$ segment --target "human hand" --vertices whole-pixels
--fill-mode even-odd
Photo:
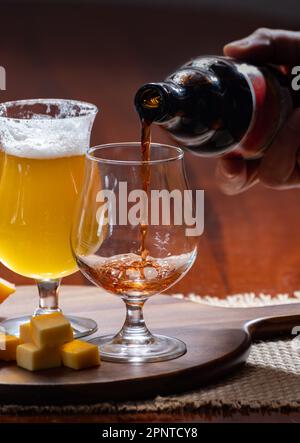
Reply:
[[[259,181],[270,188],[283,189],[300,186],[300,109],[296,107],[271,144],[264,153],[263,157],[258,160],[248,160],[241,158],[232,158],[225,156],[219,159],[216,172],[217,180],[223,192],[230,195],[239,193],[249,188]],[[244,39],[227,44],[224,48],[224,55],[256,63],[266,63],[294,65],[300,64],[300,32],[262,28],[257,30],[252,34]]]

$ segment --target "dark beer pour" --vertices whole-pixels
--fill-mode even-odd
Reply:
[[[145,162],[150,160],[151,138],[151,123],[145,120],[141,120],[141,143],[142,161]],[[148,254],[148,250],[146,248],[146,240],[148,228],[146,223],[141,223],[140,230],[141,242],[140,251],[142,260],[145,261]],[[142,182],[143,192],[144,190],[148,196],[149,194],[149,189],[151,172],[149,164],[142,164]]]
[[[141,123],[141,144],[142,162],[149,162],[151,157],[151,125],[152,121],[140,117]],[[147,233],[148,229],[147,224],[142,223],[140,228],[141,244],[140,251],[143,262],[147,258],[148,252],[146,246],[146,241]],[[149,196],[149,190],[151,175],[151,166],[148,164],[142,164],[142,183],[143,189]],[[152,94],[144,96],[143,105],[149,109],[153,109],[157,108],[160,104],[160,96],[156,94],[157,95],[150,95]]]

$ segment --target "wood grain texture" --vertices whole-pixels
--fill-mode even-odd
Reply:
[[[273,338],[283,334],[290,334],[293,327],[300,324],[300,304],[246,309],[237,309],[219,308],[206,305],[197,305],[193,303],[161,295],[150,300],[145,310],[150,329],[161,334],[174,336],[184,341],[187,346],[187,353],[181,357],[170,361],[135,365],[103,362],[100,367],[77,372],[67,368],[59,368],[31,373],[18,367],[14,364],[0,364],[0,393],[1,401],[11,404],[84,404],[103,401],[125,401],[155,397],[159,395],[179,393],[219,379],[241,366],[246,361],[251,345],[251,336],[261,339],[266,336]],[[95,335],[116,333],[121,327],[125,311],[121,300],[96,288],[65,286],[62,292],[62,303],[66,313],[78,313],[92,318],[98,322],[99,330]],[[25,305],[27,313],[34,297],[33,287],[18,287],[18,292],[3,305],[2,314],[7,317],[23,314]]]

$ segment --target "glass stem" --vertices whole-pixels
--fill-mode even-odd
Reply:
[[[47,314],[55,312],[61,312],[61,310],[58,306],[58,293],[61,279],[52,279],[50,280],[38,280],[37,283],[39,295],[39,309],[38,307],[33,315],[38,315]]]
[[[121,330],[115,338],[116,342],[121,339],[123,344],[134,345],[146,345],[152,343],[154,339],[151,333],[146,326],[143,314],[143,307],[145,303],[146,299],[138,300],[123,297],[126,307],[126,318],[123,326]]]

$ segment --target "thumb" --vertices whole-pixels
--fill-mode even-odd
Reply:
[[[250,61],[259,62],[279,64],[300,64],[300,32],[281,30],[277,30],[266,28],[259,28],[249,36],[243,39],[229,43],[223,49],[225,55],[239,59]]]

